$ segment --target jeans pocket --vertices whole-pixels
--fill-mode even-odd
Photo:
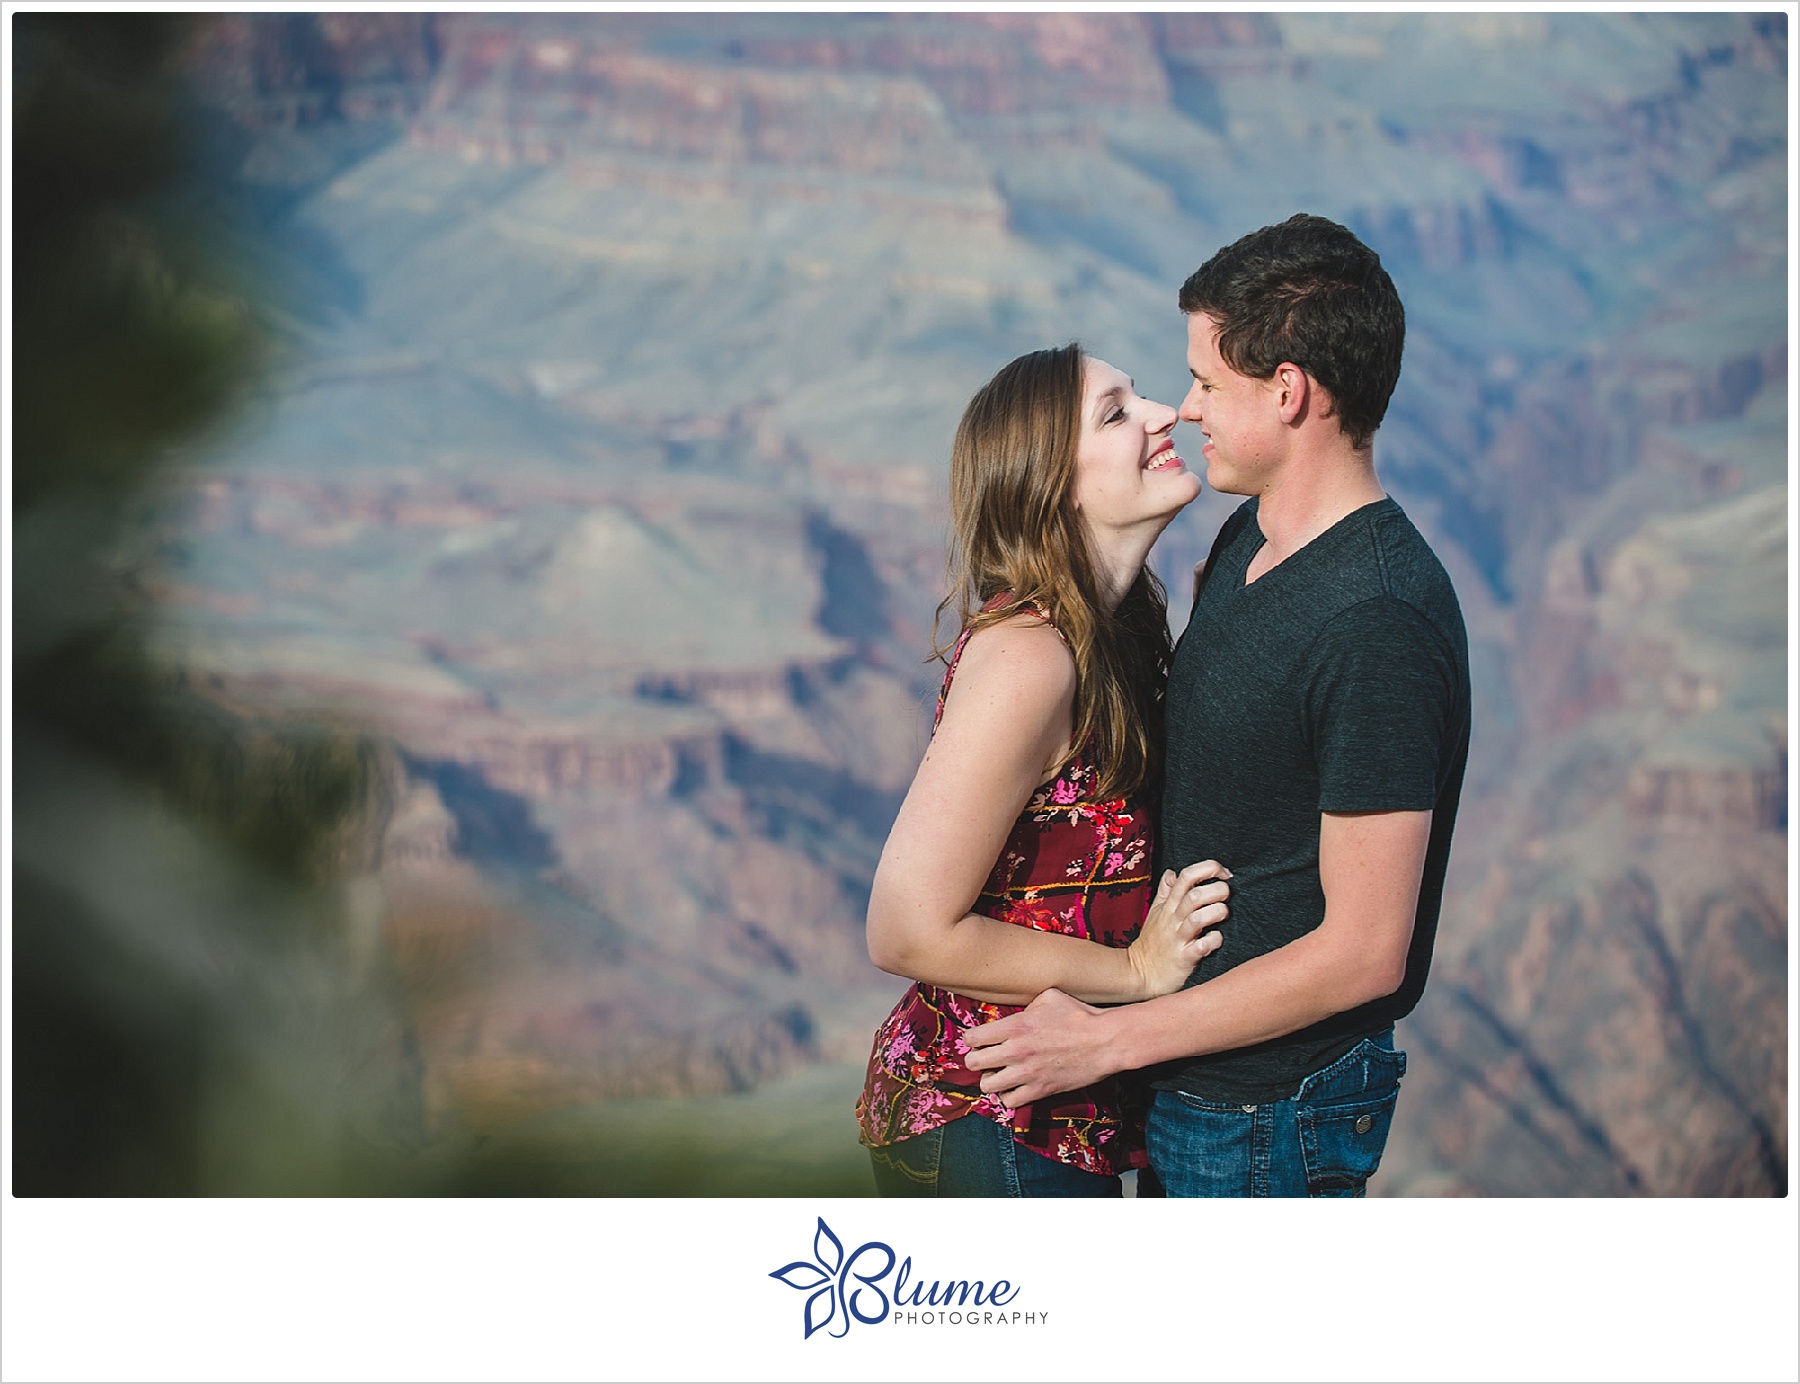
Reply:
[[[1399,1094],[1395,1085],[1353,1099],[1299,1108],[1297,1116],[1308,1195],[1316,1197],[1359,1197],[1365,1194],[1367,1181],[1379,1167]]]
[[[882,1197],[937,1198],[942,1155],[943,1129],[939,1128],[880,1147],[868,1148],[877,1194]]]
[[[1010,1127],[974,1111],[952,1120],[937,1130],[940,1141],[935,1196],[940,1198],[993,1197],[1017,1198],[1022,1195],[1017,1167],[1017,1158],[1037,1156],[1018,1151]]]

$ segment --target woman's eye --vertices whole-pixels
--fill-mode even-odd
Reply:
[[[1106,418],[1104,422],[1109,425],[1122,420],[1125,416],[1124,409],[1116,407]]]

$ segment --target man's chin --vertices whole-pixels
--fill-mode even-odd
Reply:
[[[1216,493],[1232,495],[1246,496],[1251,493],[1242,483],[1223,471],[1218,465],[1209,463],[1205,478],[1205,485]]]

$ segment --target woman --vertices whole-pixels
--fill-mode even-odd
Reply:
[[[857,1114],[882,1195],[1120,1196],[1123,1171],[1144,1165],[1141,1115],[1127,1088],[1115,1080],[1012,1111],[981,1091],[960,1034],[1055,987],[1094,1003],[1134,1002],[1177,990],[1198,960],[1218,946],[1229,873],[1210,860],[1164,879],[1151,907],[1151,815],[1160,757],[1160,700],[1171,653],[1162,587],[1144,563],[1155,538],[1201,488],[1171,446],[1176,411],[1137,396],[1128,377],[1074,345],[1027,354],[1006,366],[968,404],[952,452],[951,590],[939,612],[956,603],[962,630],[951,648],[932,740],[885,845],[867,915],[870,956],[882,969],[917,980],[878,1032]]]

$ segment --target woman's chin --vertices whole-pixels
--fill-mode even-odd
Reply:
[[[1191,471],[1183,471],[1183,478],[1189,483],[1182,488],[1183,495],[1173,512],[1177,513],[1198,498],[1204,492],[1204,485],[1200,476]]]

